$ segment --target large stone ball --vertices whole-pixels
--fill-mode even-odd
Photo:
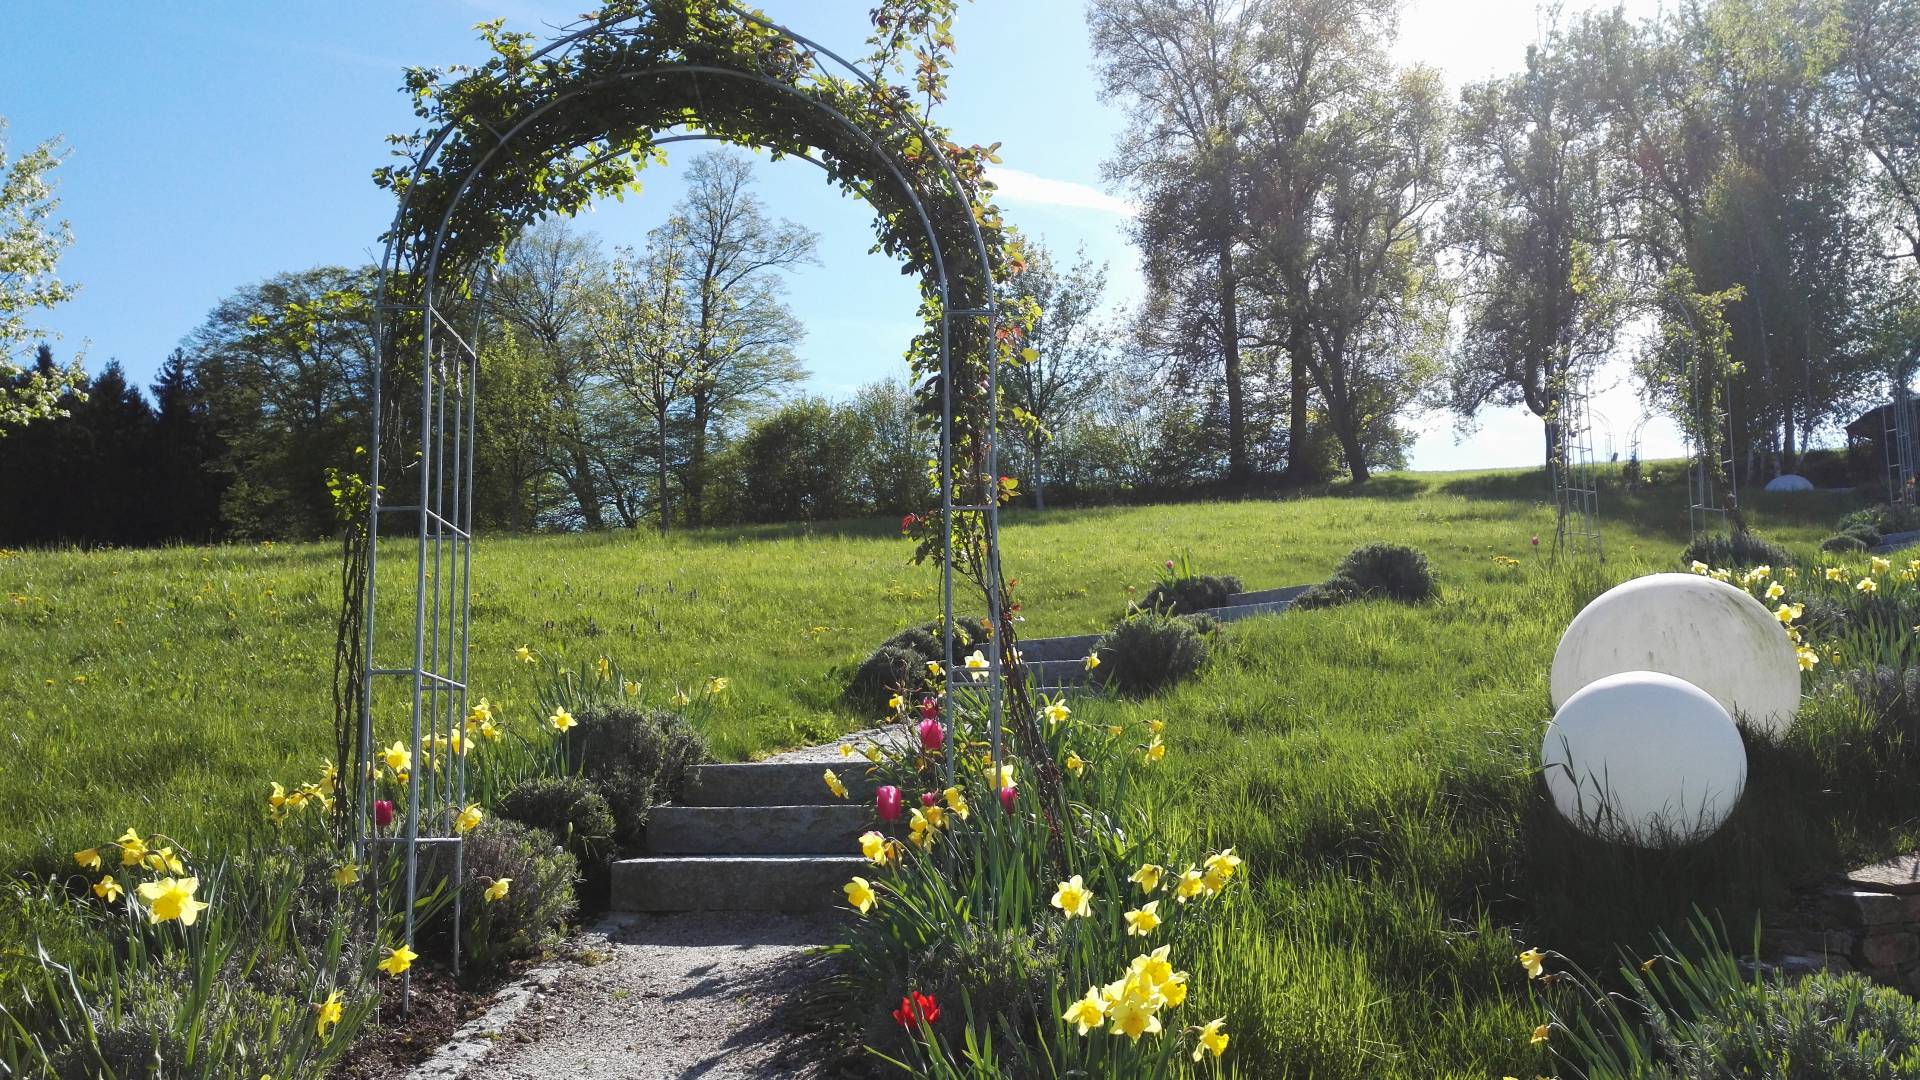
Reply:
[[[1797,474],[1782,474],[1767,482],[1763,489],[1768,492],[1805,492],[1814,490],[1814,485],[1806,478]]]
[[[1747,758],[1739,731],[1722,705],[1703,690],[1675,676],[1649,671],[1630,671],[1605,676],[1583,687],[1562,705],[1548,728],[1541,748],[1546,784],[1560,814],[1583,831],[1603,839],[1646,847],[1667,847],[1702,839],[1718,829],[1737,804],[1746,780]]]
[[[1766,606],[1742,589],[1701,575],[1665,572],[1624,582],[1591,601],[1572,621],[1556,649],[1550,676],[1550,697],[1556,709],[1597,678],[1625,671],[1654,671],[1676,676],[1710,694],[1729,714],[1758,729],[1778,736],[1790,728],[1800,703],[1801,679],[1795,648]]]

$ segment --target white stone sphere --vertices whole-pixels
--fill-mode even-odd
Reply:
[[[1767,482],[1764,487],[1765,492],[1804,492],[1814,490],[1814,485],[1806,478],[1797,474],[1782,474]]]
[[[1800,702],[1801,678],[1795,647],[1767,607],[1741,588],[1697,574],[1666,573],[1645,576],[1622,583],[1593,600],[1573,619],[1556,649],[1550,676],[1550,697],[1556,709],[1597,678],[1625,671],[1656,671],[1676,676],[1707,692],[1731,715],[1757,729],[1779,736],[1791,727]]]
[[[1722,705],[1703,690],[1675,676],[1649,671],[1630,671],[1605,676],[1583,687],[1561,706],[1546,732],[1541,751],[1548,789],[1560,814],[1582,831],[1604,839],[1647,847],[1667,847],[1702,839],[1716,831],[1735,808],[1744,786],[1748,761],[1739,731]]]

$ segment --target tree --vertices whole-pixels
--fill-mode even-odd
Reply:
[[[224,445],[213,427],[209,400],[194,374],[185,350],[173,350],[150,388],[154,403],[154,419],[151,443],[147,458],[152,472],[149,500],[157,538],[202,542],[218,537],[223,531],[220,509],[227,478],[214,469]]]
[[[1199,308],[1209,312],[1208,334],[1175,356],[1216,365],[1225,387],[1229,482],[1241,486],[1251,479],[1252,468],[1242,356],[1242,281],[1239,263],[1249,234],[1241,200],[1242,146],[1249,38],[1248,9],[1225,0],[1092,0],[1086,17],[1105,96],[1127,103],[1129,124],[1104,172],[1135,191],[1144,207],[1133,226],[1151,293],[1170,299],[1156,309],[1175,315]]]
[[[645,416],[652,432],[646,450],[654,467],[653,511],[659,530],[665,533],[671,524],[671,475],[676,473],[676,446],[695,379],[694,314],[686,292],[688,244],[683,221],[677,217],[650,233],[643,257],[626,248],[617,253],[589,308],[588,324],[596,369],[606,374]]]
[[[726,450],[719,475],[729,479],[727,504],[711,508],[712,516],[750,523],[828,520],[851,517],[871,509],[848,479],[855,473],[864,449],[861,428],[851,410],[817,397],[802,396],[750,422],[744,435]]]
[[[75,290],[54,276],[60,254],[73,240],[67,223],[52,221],[59,204],[49,175],[61,160],[59,143],[52,139],[9,162],[5,138],[6,121],[0,117],[0,436],[33,420],[66,414],[61,399],[83,394],[84,370],[77,356],[65,367],[42,361],[28,366],[15,359],[28,343],[48,336],[29,322],[29,311],[50,309],[69,299]],[[41,361],[50,357],[43,347]]]
[[[1095,320],[1106,286],[1106,266],[1095,266],[1082,250],[1071,267],[1063,272],[1055,267],[1051,253],[1041,244],[1029,242],[1027,270],[1014,279],[1004,299],[1033,302],[1040,314],[1026,335],[1027,361],[1003,371],[1002,378],[1012,404],[1028,413],[1033,423],[1018,428],[1028,458],[1027,473],[1036,509],[1044,509],[1048,473],[1043,453],[1055,430],[1068,423],[1092,398],[1111,359],[1108,329]]]
[[[816,261],[817,235],[797,223],[770,220],[751,189],[751,161],[725,153],[711,152],[697,157],[689,167],[686,196],[676,208],[668,230],[683,250],[678,265],[691,314],[690,369],[687,385],[689,442],[683,483],[688,524],[699,525],[710,452],[716,438],[739,426],[748,414],[806,375],[794,352],[805,330],[784,304],[777,271]]]
[[[926,509],[932,487],[927,463],[937,457],[938,449],[934,433],[917,420],[912,389],[898,379],[886,379],[860,387],[848,407],[862,447],[851,477],[863,500],[877,514],[902,514]]]
[[[1462,92],[1454,146],[1459,181],[1448,219],[1448,238],[1460,255],[1465,279],[1463,331],[1450,357],[1450,406],[1465,420],[1484,407],[1523,405],[1543,421],[1547,467],[1561,464],[1560,409],[1568,385],[1588,377],[1612,352],[1627,306],[1623,260],[1613,239],[1617,206],[1603,164],[1605,128],[1582,93],[1582,69],[1556,28],[1528,50],[1525,72],[1467,86]]]
[[[355,448],[364,445],[371,430],[370,398],[377,353],[373,324],[374,270],[323,267],[301,272],[277,275],[223,299],[185,342],[192,378],[207,396],[210,424],[222,440],[215,468],[226,480],[221,512],[229,532],[248,537],[313,537],[331,533],[336,520],[325,482],[326,469],[354,467]],[[392,497],[406,473],[403,467],[383,479]]]
[[[1841,66],[1850,92],[1846,111],[1858,118],[1860,143],[1874,163],[1873,191],[1882,214],[1882,225],[1898,243],[1897,257],[1908,261],[1907,274],[1920,273],[1920,54],[1913,46],[1920,38],[1920,3],[1915,0],[1845,0],[1840,4]]]
[[[1437,71],[1415,67],[1365,94],[1334,122],[1322,159],[1327,181],[1312,220],[1314,232],[1305,285],[1306,322],[1314,341],[1306,362],[1354,483],[1364,483],[1371,471],[1369,445],[1397,443],[1395,417],[1415,400],[1438,370],[1448,308],[1429,231],[1445,192],[1448,116]]]

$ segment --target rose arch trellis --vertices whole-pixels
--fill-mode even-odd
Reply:
[[[448,849],[458,882],[462,843],[455,824],[466,794],[465,756],[449,753],[467,713],[479,306],[490,268],[520,231],[550,213],[568,214],[634,186],[639,171],[674,142],[714,139],[807,160],[876,210],[877,247],[921,279],[923,329],[909,346],[919,413],[939,431],[938,511],[917,518],[915,558],[940,565],[946,663],[941,715],[950,732],[958,699],[954,625],[956,572],[979,587],[994,634],[984,700],[994,777],[1004,761],[1003,718],[1010,718],[1027,746],[1039,746],[998,554],[998,430],[1028,419],[1000,402],[999,368],[1022,359],[1021,340],[1034,315],[996,300],[996,281],[1021,270],[1019,245],[993,206],[983,171],[992,149],[956,145],[927,115],[942,91],[953,0],[878,0],[870,71],[730,0],[620,0],[536,49],[530,36],[482,25],[494,57],[476,69],[407,73],[424,131],[396,139],[403,161],[375,174],[400,200],[381,264],[374,418],[363,527],[349,529],[336,689],[339,751],[355,765],[350,831],[362,859],[397,848],[404,861],[405,941],[412,945],[421,851]],[[372,781],[375,686],[396,681],[408,694],[408,796],[404,816],[390,829],[376,821]],[[409,529],[415,542],[411,639],[382,631],[376,612],[379,537]],[[1034,754],[1028,771],[1051,826],[1060,782],[1050,759]],[[887,70],[911,72],[912,89],[883,81]],[[446,769],[423,765],[437,748],[449,759]],[[948,738],[945,767],[954,769],[955,739]]]

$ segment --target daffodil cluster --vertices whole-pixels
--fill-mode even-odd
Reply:
[[[317,780],[298,785],[290,791],[279,782],[272,782],[266,800],[269,817],[275,825],[283,824],[288,816],[310,806],[323,814],[332,812],[339,776],[338,769],[329,758],[322,764]]]
[[[183,858],[160,837],[143,838],[130,826],[117,840],[75,852],[73,858],[80,869],[100,871],[112,854],[123,874],[152,873],[152,879],[138,884],[134,891],[144,904],[150,924],[175,921],[191,927],[209,904],[196,898],[199,882],[197,876],[188,876]],[[118,903],[127,892],[126,883],[106,872],[92,886],[93,894],[108,905]]]
[[[1189,973],[1175,970],[1170,958],[1171,946],[1164,945],[1135,957],[1118,979],[1101,986],[1089,987],[1084,996],[1070,1005],[1061,1018],[1084,1038],[1103,1026],[1110,1035],[1125,1037],[1136,1045],[1143,1036],[1160,1034],[1166,1029],[1161,1015],[1182,1006],[1188,995]],[[1216,1058],[1224,1054],[1229,1040],[1222,1017],[1185,1030],[1196,1037],[1192,1057],[1197,1062],[1210,1053]]]
[[[1689,567],[1694,574],[1737,585],[1772,607],[1773,614],[1794,646],[1798,665],[1801,671],[1812,671],[1820,661],[1820,654],[1805,639],[1805,628],[1799,621],[1805,617],[1805,604],[1787,601],[1788,581],[1797,581],[1797,571],[1787,567],[1777,575],[1770,565],[1761,565],[1739,572],[1723,568],[1715,568],[1696,560]],[[1848,572],[1842,567],[1827,567],[1824,576],[1827,581],[1852,585]],[[1887,560],[1876,558],[1872,560],[1874,576],[1885,572],[1891,567]],[[1861,579],[1861,592],[1872,592],[1878,589],[1876,576]]]

